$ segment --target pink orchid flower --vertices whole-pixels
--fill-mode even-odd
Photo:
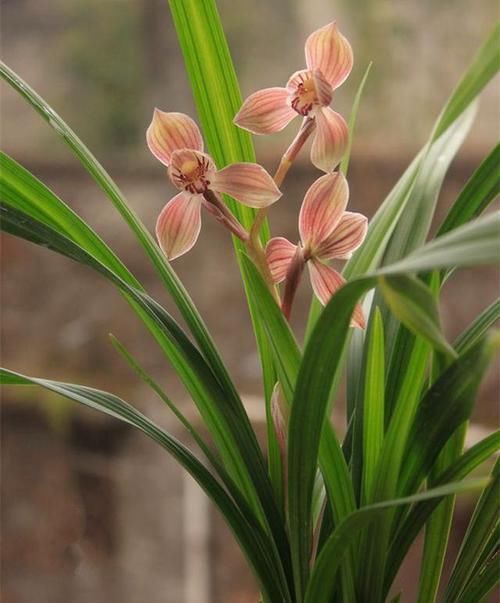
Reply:
[[[305,45],[305,52],[307,69],[298,71],[293,74],[285,87],[276,87],[260,90],[251,95],[244,103],[234,120],[235,124],[255,134],[266,134],[282,131],[297,114],[314,120],[316,126],[311,152],[311,160],[314,165],[326,173],[333,171],[345,152],[348,140],[348,129],[344,118],[329,107],[334,91],[346,80],[352,68],[353,62],[353,53],[349,43],[333,22],[312,33],[308,38]]]
[[[254,208],[262,208],[271,204],[281,197],[281,193],[271,177],[261,166],[253,163],[236,163],[219,170],[210,156],[203,152],[204,148],[203,141],[199,128],[191,118],[181,113],[165,112],[155,109],[152,121],[146,135],[148,146],[153,155],[168,168],[168,174],[172,183],[182,191],[169,201],[159,215],[156,226],[156,234],[161,248],[169,260],[179,257],[191,249],[198,238],[201,226],[201,207],[203,206],[236,235],[245,240],[249,235],[234,217],[217,193],[226,193],[244,205]]]
[[[345,284],[345,278],[324,262],[333,259],[346,260],[362,243],[367,233],[367,218],[361,214],[345,211],[349,195],[348,184],[342,173],[336,172],[321,177],[312,184],[305,196],[299,215],[299,223],[300,243],[296,245],[282,237],[273,238],[267,244],[266,255],[273,280],[277,284],[285,279],[293,279],[295,274],[300,274],[306,262],[308,266],[311,283],[315,294],[324,306],[336,291]],[[361,308],[357,306],[353,316],[353,325],[364,329],[365,323]]]

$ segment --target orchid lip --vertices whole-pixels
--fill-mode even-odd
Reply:
[[[287,89],[289,92],[289,104],[299,115],[306,116],[316,107],[327,106],[330,104],[332,97],[332,89],[319,70],[304,70],[293,73],[287,84]]]
[[[216,168],[208,155],[193,150],[183,149],[173,153],[169,173],[170,178],[176,187],[192,194],[204,194],[209,188],[212,176]]]

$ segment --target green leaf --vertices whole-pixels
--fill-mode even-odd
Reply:
[[[412,276],[398,275],[399,276],[382,277],[379,281],[380,290],[387,304],[395,318],[396,318],[415,334],[421,336],[432,344],[435,349],[452,358],[457,357],[456,353],[446,340],[441,328],[438,308],[435,298],[427,286],[420,280]]]
[[[431,135],[430,139],[412,162],[370,222],[367,236],[364,243],[347,264],[344,270],[344,276],[349,279],[374,269],[381,261],[395,229],[401,224],[402,233],[400,237],[401,245],[394,243],[393,248],[396,255],[392,258],[386,258],[386,263],[394,260],[397,254],[406,254],[408,250],[424,240],[444,174],[469,125],[473,109],[462,118],[458,119],[474,99],[474,94],[461,96],[460,102],[456,102],[458,97],[454,94],[449,102],[455,104],[454,118],[448,121],[448,127],[435,137]],[[351,367],[348,374],[347,389],[349,416],[358,403],[359,397],[358,385],[361,381],[361,362],[362,352],[361,337],[357,337],[351,343],[349,354]],[[387,338],[386,347],[391,353],[396,337],[397,322],[393,319],[385,318]],[[318,308],[316,303],[311,311],[307,333],[311,331],[311,326],[317,318]],[[485,79],[478,81],[479,85],[471,89],[476,95],[487,82]],[[398,349],[393,356],[396,361],[402,356]],[[426,215],[422,217],[420,211],[422,204],[426,209]],[[390,363],[387,368],[389,376],[393,370]],[[469,70],[467,78],[474,77]],[[408,207],[411,215],[407,215]]]
[[[155,338],[170,361],[196,404],[207,427],[214,439],[228,471],[245,493],[262,520],[273,532],[284,559],[286,559],[288,546],[280,515],[275,503],[262,454],[254,433],[240,399],[223,390],[202,356],[167,312],[146,294],[132,287],[68,238],[58,232],[11,207],[6,206],[2,208],[1,229],[54,250],[74,260],[94,268],[121,290]]]
[[[444,172],[439,164],[443,163],[445,169],[456,149],[457,144],[448,146],[449,142],[456,140],[459,145],[464,129],[467,129],[470,116],[466,115],[461,121],[460,118],[498,69],[498,54],[495,50],[495,41],[498,37],[498,26],[482,48],[446,105],[434,128],[429,140],[408,168],[379,209],[371,221],[365,242],[348,263],[343,274],[348,278],[361,274],[377,266],[383,255],[387,245],[397,224],[401,221],[403,229],[408,228],[411,242],[415,236],[422,242],[423,233],[427,231],[430,218],[428,214],[432,211]],[[424,226],[419,226],[421,215],[411,220],[405,213],[405,220],[400,219],[406,206],[411,207],[410,198],[416,199],[430,208],[423,220]],[[395,252],[405,253],[415,245],[415,241],[408,247],[403,239],[403,246],[394,245]],[[394,262],[395,256],[387,259]],[[443,155],[438,152],[441,147]]]
[[[0,76],[30,104],[64,141],[77,157],[81,164],[107,196],[129,227],[148,256],[198,344],[201,350],[224,389],[232,392],[233,397],[237,393],[213,341],[199,313],[184,287],[147,229],[127,203],[121,191],[94,156],[73,131],[51,107],[25,82],[12,70],[0,61]],[[25,190],[22,184],[19,190]]]
[[[137,289],[143,288],[122,262],[93,230],[59,198],[29,172],[4,153],[0,153],[0,199],[5,203],[21,211],[44,224],[51,227],[76,243],[122,279]]]
[[[493,473],[493,480],[483,492],[477,504],[465,535],[444,595],[443,603],[456,603],[473,576],[477,561],[488,542],[498,523],[498,488],[500,484],[500,461],[497,460]]]
[[[373,494],[373,501],[381,501],[393,498],[398,495],[398,478],[403,461],[409,433],[419,400],[422,381],[429,353],[429,345],[419,337],[410,357],[410,365],[411,369],[406,371],[390,422],[387,429],[377,469]],[[360,596],[365,598],[372,597],[375,602],[381,600],[382,594],[384,568],[386,552],[389,542],[393,513],[388,513],[386,517],[370,527],[366,534],[359,555],[366,561],[366,570],[361,573],[359,577],[360,582],[359,587]]]
[[[497,145],[479,166],[466,184],[443,221],[436,235],[437,238],[451,231],[476,217],[482,213],[500,192],[500,175],[498,172],[498,166],[500,163],[500,145]]]
[[[422,272],[440,268],[495,264],[500,261],[500,235],[500,211],[475,219],[475,220],[456,229],[445,235],[426,244],[399,261],[378,270],[377,275],[387,275],[408,272]]]
[[[397,224],[385,251],[382,264],[391,264],[406,256],[414,250],[423,245],[428,235],[441,187],[450,164],[463,142],[466,135],[469,131],[476,113],[476,105],[467,109],[464,113],[431,147],[421,165],[419,173],[403,215]],[[374,301],[381,304],[385,328],[386,356],[390,373],[392,357],[398,362],[399,350],[394,348],[399,328],[398,316],[389,316],[381,298],[377,296]]]
[[[244,507],[243,512],[209,472],[188,449],[131,406],[113,394],[83,386],[29,377],[4,369],[0,369],[0,384],[28,384],[38,385],[93,409],[109,415],[132,426],[141,431],[165,449],[190,473],[220,510],[234,534],[253,569],[263,591],[270,600],[291,601],[280,562],[268,537],[235,488],[231,493]]]
[[[337,527],[324,546],[320,555],[315,565],[309,582],[305,599],[305,603],[330,603],[336,584],[336,574],[348,549],[356,542],[360,532],[373,522],[397,506],[408,505],[434,498],[441,498],[448,495],[483,488],[489,480],[482,478],[456,483],[452,483],[404,498],[390,500],[361,508],[350,515]]]
[[[384,343],[382,317],[377,307],[370,325],[366,347],[367,358],[366,363],[364,389],[363,412],[363,504],[371,501],[376,469],[383,443],[384,435],[384,408],[385,404],[384,389],[385,376],[384,363]]]
[[[388,592],[401,564],[417,535],[441,501],[437,499],[421,502],[414,506],[406,518],[400,524],[395,536],[392,541],[387,559],[385,582],[384,590]],[[473,446],[454,462],[434,481],[434,485],[444,485],[450,482],[462,480],[493,455],[500,450],[500,432],[496,432]]]
[[[482,312],[464,332],[458,337],[454,343],[454,347],[458,353],[462,353],[471,347],[484,336],[489,329],[500,319],[500,300],[496,300]]]
[[[297,372],[301,355],[297,342],[279,307],[270,293],[260,274],[248,256],[242,254],[241,260],[243,269],[252,289],[255,293],[259,315],[271,346],[276,363],[276,369],[286,400],[292,400]]]
[[[468,264],[471,260],[469,255],[456,252],[465,241],[469,251],[478,260],[491,261],[496,255],[495,216],[488,216],[443,237],[437,251],[435,243],[429,243],[394,265],[385,267],[369,277],[352,281],[340,289],[325,308],[308,340],[296,384],[290,418],[289,437],[289,511],[290,533],[295,574],[298,578],[297,591],[301,592],[307,580],[311,527],[311,502],[322,429],[324,424],[330,389],[342,356],[343,345],[349,328],[350,317],[358,297],[374,286],[376,276],[415,270],[428,270],[445,265]],[[415,348],[411,371],[399,397],[398,412],[385,443],[380,465],[384,472],[377,485],[379,500],[390,497],[389,492],[395,492],[399,468],[419,396],[421,379],[428,353],[427,346],[421,344]],[[279,309],[262,282],[251,262],[246,260],[247,270],[253,270],[256,277],[252,284],[261,299],[261,316],[270,338],[274,338],[273,348],[278,352],[281,340],[288,337]],[[292,366],[297,355],[290,359],[279,359],[279,353],[276,362],[281,364],[281,372],[288,375],[288,389],[293,388],[293,367],[283,370],[283,365],[290,360]],[[277,338],[273,332],[279,328],[281,336]]]
[[[416,490],[432,468],[434,462],[448,440],[458,427],[468,419],[472,411],[477,390],[498,346],[495,338],[486,337],[470,348],[448,367],[428,391],[419,405],[408,439],[408,444],[404,456],[405,460],[399,480],[401,494]]]
[[[259,272],[248,257],[243,254],[242,261],[244,269],[258,300],[258,306],[259,314],[270,340],[279,377],[286,400],[291,404],[293,409],[295,387],[301,359],[301,353],[288,324],[263,280]],[[329,423],[325,422],[322,428],[322,432],[318,434],[319,446],[319,462],[335,520],[339,521],[355,509],[355,502],[349,475],[343,454],[338,441]],[[345,591],[345,601],[354,601],[353,590],[353,577],[348,572],[343,576]],[[291,539],[300,539],[300,535],[292,532]],[[314,466],[314,472],[313,483],[316,476],[316,466]],[[295,531],[296,527],[290,524],[290,529]],[[289,450],[291,427],[290,423],[289,432]],[[289,487],[292,479],[289,474]],[[296,571],[302,571],[298,566]]]
[[[241,106],[242,100],[236,75],[215,0],[168,0],[198,113],[209,152],[220,168],[230,163],[242,161],[251,162],[256,161],[251,137],[248,132],[236,127],[232,121]],[[256,301],[251,288],[242,273],[254,331],[262,364],[265,396],[268,404],[276,381],[276,376],[272,362],[272,354],[261,325],[256,319]],[[225,200],[240,222],[248,229],[253,222],[255,211],[225,196]],[[269,230],[266,222],[260,232],[264,243],[269,237]],[[244,247],[240,240],[233,238],[235,249],[240,252]]]
[[[417,603],[434,603],[437,596],[450,533],[455,505],[455,496],[450,496],[440,503],[429,519],[425,527],[424,549],[422,555]],[[431,486],[434,482],[435,475],[447,469],[461,454],[468,425],[464,422],[456,431],[443,448],[433,467],[427,483]]]
[[[420,355],[418,360],[410,365],[413,369],[407,372],[409,376],[403,384],[384,442],[375,492],[376,499],[381,500],[396,495],[405,495],[416,491],[431,469],[437,457],[458,426],[469,418],[477,389],[494,351],[494,345],[490,340],[482,341],[452,363],[419,404],[421,380],[412,384],[413,378],[419,379],[423,372],[424,364],[418,365],[425,357]],[[368,559],[373,570],[365,573],[362,592],[375,592],[377,601],[383,590],[384,560],[390,537],[391,525],[399,525],[401,518],[397,513],[395,521],[390,515],[385,522],[378,522],[367,535]],[[413,353],[421,354],[423,350],[421,341],[417,340]]]
[[[343,273],[348,278],[362,274],[377,266],[385,251],[386,246],[409,200],[418,178],[422,187],[427,188],[426,179],[419,176],[421,170],[430,169],[429,174],[433,173],[432,161],[427,161],[427,167],[422,164],[433,154],[442,135],[453,136],[448,130],[452,128],[459,133],[466,124],[467,120],[463,123],[457,121],[499,69],[498,50],[498,39],[500,28],[498,24],[466,72],[437,121],[429,140],[410,165],[379,209],[370,223],[368,233],[364,243],[348,263]]]
[[[370,72],[373,64],[371,60],[366,69],[356,92],[353,102],[348,122],[348,128],[349,132],[347,149],[340,164],[340,171],[346,175],[348,170],[350,160],[355,128],[359,108],[362,95]]]
[[[156,394],[162,400],[191,436],[212,466],[216,471],[218,476],[224,479],[230,479],[225,470],[218,459],[204,440],[198,431],[187,418],[170,399],[159,385],[153,378],[140,364],[120,341],[114,335],[110,334],[110,341],[113,346],[132,369]]]
[[[488,595],[500,582],[500,566],[498,553],[489,558],[483,567],[481,567],[464,589],[457,603],[481,603]]]
[[[460,148],[471,127],[477,112],[477,105],[473,103],[453,124],[450,128],[439,137],[429,149],[422,163],[413,189],[402,216],[395,228],[384,254],[383,264],[393,263],[401,258],[406,256],[424,243],[428,234],[443,181],[453,159]]]
[[[457,200],[449,215],[445,220],[439,232],[439,237],[460,226],[485,209],[493,197],[495,191],[498,187],[498,179],[495,160],[497,160],[500,152],[498,149],[492,152],[468,183]],[[400,377],[408,363],[409,356],[415,338],[404,328],[400,326],[392,319],[389,323],[390,332],[395,336],[389,339],[391,350],[388,374],[387,397],[388,411],[391,407]],[[437,289],[445,273],[450,271],[445,270],[436,284]]]
[[[308,578],[312,527],[311,522],[311,512],[312,494],[320,444],[320,439],[325,422],[333,376],[342,358],[343,344],[348,331],[353,310],[358,299],[374,282],[365,280],[352,282],[339,290],[325,308],[308,340],[298,375],[290,417],[288,446],[289,456],[288,474],[289,478],[288,500],[289,508],[290,538],[298,593],[303,593]]]
[[[480,49],[473,61],[462,78],[442,112],[433,132],[432,140],[436,140],[443,132],[445,132],[463,111],[468,104],[473,101],[500,69],[500,25],[496,24],[486,41]]]

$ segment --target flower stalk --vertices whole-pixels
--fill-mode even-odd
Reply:
[[[243,242],[247,243],[249,239],[249,234],[237,220],[217,193],[211,190],[206,190],[203,194],[203,205],[216,220],[229,230],[229,231]]]

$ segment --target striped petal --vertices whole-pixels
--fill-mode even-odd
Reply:
[[[323,305],[326,305],[334,294],[344,285],[346,281],[339,273],[329,266],[317,260],[314,259],[308,263],[311,283],[314,292],[316,296]],[[362,309],[357,303],[351,321],[351,326],[364,329],[366,325]]]
[[[343,117],[328,107],[321,107],[315,112],[316,126],[311,152],[311,161],[317,168],[327,173],[333,171],[339,163],[347,148],[348,140],[348,127]]]
[[[341,172],[336,172],[322,176],[316,180],[307,191],[299,215],[299,232],[303,245],[310,254],[315,255],[317,251],[333,232],[341,219],[347,205],[349,196],[349,190],[347,180]]]
[[[327,239],[324,240],[317,250],[317,257],[324,259],[349,259],[354,251],[363,243],[366,235],[368,222],[366,216],[359,213],[349,212],[344,212],[337,226]]]
[[[148,146],[153,155],[162,163],[167,166],[169,165],[172,153],[177,150],[184,149],[190,149],[198,151],[203,151],[203,140],[199,129],[195,122],[185,114],[174,112],[164,112],[155,108],[152,121],[147,131],[146,136]]]
[[[280,198],[282,194],[269,174],[262,166],[252,163],[235,163],[224,168],[214,174],[211,180],[210,188],[218,192],[224,193],[228,194],[241,203],[252,208],[259,208],[266,207]]]
[[[266,248],[266,257],[273,281],[276,283],[282,282],[285,278],[291,261],[295,254],[297,246],[292,243],[283,237],[275,237],[268,242]]]
[[[240,127],[255,134],[268,134],[278,132],[284,129],[288,124],[297,114],[289,104],[289,93],[286,88],[274,87],[258,91],[248,97],[244,102],[240,110],[234,118],[234,123]]]
[[[306,62],[309,69],[319,69],[327,81],[329,82],[333,89],[338,88],[346,79],[352,70],[353,62],[353,54],[351,46],[345,37],[340,33],[335,22],[333,22],[319,29],[311,34],[308,38],[305,45]]]
[[[199,235],[201,227],[201,196],[197,195],[191,195],[184,192],[181,192],[168,202],[161,212],[157,220],[156,227],[156,234],[160,247],[168,259],[172,260],[188,252],[194,245]]]

